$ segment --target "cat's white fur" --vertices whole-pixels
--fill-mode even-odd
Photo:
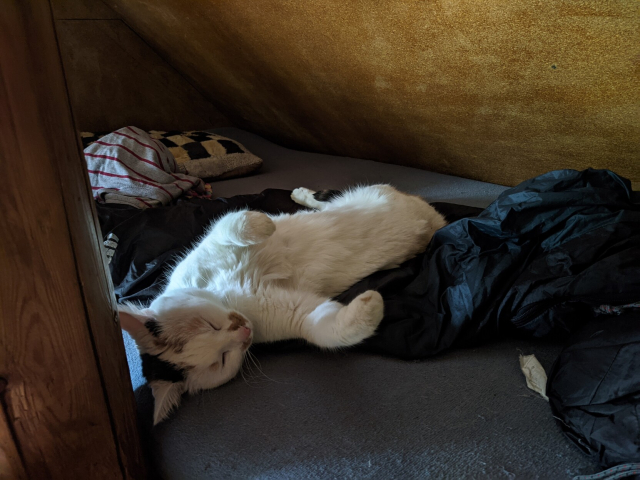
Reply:
[[[251,342],[265,342],[301,338],[321,347],[331,348],[355,345],[373,334],[383,316],[384,305],[381,295],[374,291],[364,292],[346,306],[331,300],[361,279],[379,270],[393,268],[424,250],[436,230],[446,225],[445,219],[421,198],[401,193],[387,184],[354,188],[327,202],[316,202],[312,191],[302,188],[294,190],[292,197],[296,202],[318,210],[272,216],[245,210],[228,213],[212,225],[205,236],[174,268],[164,291],[147,309],[121,305],[120,314],[123,327],[131,333],[142,353],[150,353],[186,371],[185,381],[176,383],[161,381],[150,382],[155,398],[154,423],[160,422],[179,401],[181,394],[215,387],[233,378],[241,367],[246,350]],[[151,319],[159,326],[154,335],[143,325]]]

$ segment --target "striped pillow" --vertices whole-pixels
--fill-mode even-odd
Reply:
[[[166,132],[153,130],[149,132],[151,137],[160,142],[172,153],[177,163],[179,172],[205,179],[220,179],[236,177],[248,174],[260,168],[263,162],[260,158],[250,153],[243,145],[236,141],[219,135],[200,131],[170,131]],[[84,132],[81,133],[84,149],[107,133],[96,133]]]

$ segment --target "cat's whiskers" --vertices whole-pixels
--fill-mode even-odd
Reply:
[[[249,351],[245,352],[247,353],[246,357],[253,365],[258,370],[259,374],[267,380],[276,383],[283,383],[276,380],[272,378],[265,374],[259,361],[256,356]],[[251,367],[250,367],[252,372],[253,372],[253,368]],[[248,362],[244,362],[248,365],[249,365]]]
[[[259,377],[253,371],[251,367],[248,363],[245,363],[240,371],[240,372],[245,383],[249,386],[253,386],[260,383],[260,380],[256,377]]]
[[[245,375],[244,369],[244,365],[243,363],[243,368],[240,369],[240,373],[242,377],[242,378],[247,385],[251,385],[250,384],[246,376]]]
[[[248,379],[252,380],[256,379],[259,375],[255,373],[254,368],[255,363],[253,363],[252,359],[246,355],[245,356],[245,360],[243,363],[242,372],[243,370],[243,376],[245,380],[247,379],[244,375],[245,372],[248,376],[248,378]]]

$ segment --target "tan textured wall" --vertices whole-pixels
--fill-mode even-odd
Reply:
[[[556,168],[607,167],[640,182],[640,14],[637,0],[484,0],[381,0],[238,0],[231,2],[208,0],[105,0],[132,28],[221,107],[224,113],[237,125],[298,148],[398,163],[505,184],[514,184],[526,178]]]

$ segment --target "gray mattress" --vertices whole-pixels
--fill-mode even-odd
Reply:
[[[562,346],[524,341],[501,341],[473,349],[457,350],[430,360],[411,362],[353,351],[326,352],[310,347],[300,350],[259,354],[260,368],[247,369],[244,375],[222,387],[190,397],[185,395],[181,408],[167,421],[151,429],[152,396],[141,375],[139,360],[131,339],[124,335],[144,435],[151,463],[163,479],[302,479],[359,478],[385,479],[460,478],[559,479],[597,472],[599,467],[565,439],[553,420],[547,402],[527,389],[518,361],[519,354],[534,354],[548,370]],[[255,135],[236,129],[217,129],[213,131],[237,140],[264,160],[264,168],[257,175],[213,183],[215,196],[256,193],[268,188],[339,188],[360,183],[388,183],[431,200],[486,207],[505,187],[403,167],[356,159],[298,152],[279,147]]]

